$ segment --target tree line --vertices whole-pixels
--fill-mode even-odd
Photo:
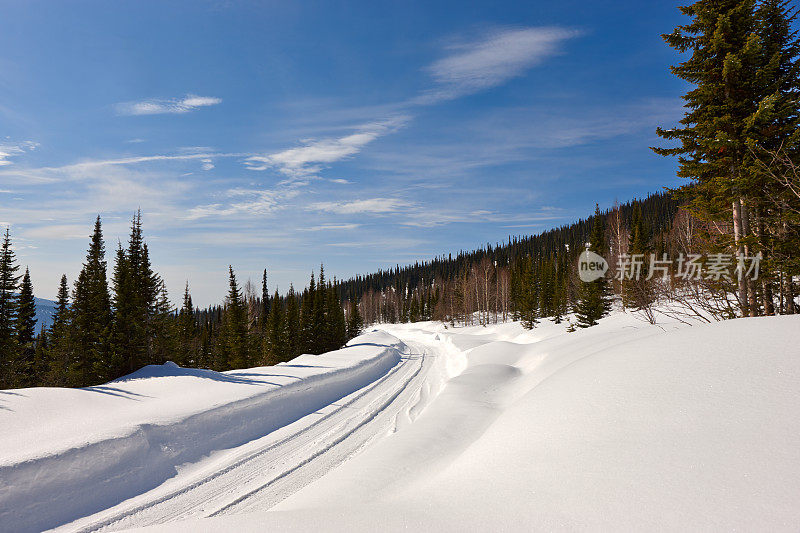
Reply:
[[[584,309],[578,316],[585,316],[586,320],[576,320],[576,326],[583,324],[593,325],[601,317],[590,311],[593,306],[597,307],[595,286],[587,287],[577,276],[577,258],[589,242],[592,250],[612,260],[613,254],[628,252],[608,247],[613,242],[610,219],[617,217],[626,231],[636,216],[649,228],[646,237],[654,252],[662,253],[670,249],[669,236],[673,221],[680,211],[679,204],[670,192],[659,192],[640,200],[634,200],[605,211],[597,209],[595,214],[579,221],[532,236],[510,238],[506,243],[487,246],[480,250],[441,257],[430,261],[356,277],[341,283],[340,288],[344,297],[351,294],[367,323],[414,322],[424,320],[435,320],[462,325],[485,324],[509,320],[520,320],[525,327],[534,327],[542,317],[551,317],[559,324],[566,315]],[[603,280],[600,295],[602,315],[608,310],[612,293],[620,290],[609,280]]]
[[[202,309],[194,308],[187,281],[181,309],[174,309],[170,302],[164,281],[152,267],[148,247],[143,238],[141,216],[138,212],[133,219],[127,246],[118,245],[110,280],[100,217],[96,219],[85,261],[71,291],[65,274],[61,277],[52,325],[36,330],[35,298],[29,269],[20,276],[9,230],[5,232],[0,253],[0,388],[39,386],[83,387],[98,384],[123,376],[149,364],[162,364],[170,359],[181,366],[207,368],[220,371],[280,363],[303,353],[317,354],[340,348],[363,329],[363,322],[356,307],[344,308],[339,297],[338,282],[326,280],[323,266],[317,278],[312,274],[309,286],[299,294],[291,287],[286,295],[269,295],[265,268],[259,297],[248,282],[243,291],[231,266],[228,273],[229,290],[224,304]]]
[[[700,0],[679,9],[692,20],[662,38],[688,58],[671,69],[676,76],[694,85],[683,97],[687,111],[677,127],[656,129],[661,137],[679,142],[679,146],[652,148],[657,154],[678,157],[679,175],[690,180],[687,185],[620,206],[568,226],[483,249],[356,277],[342,284],[342,290],[357,297],[367,322],[410,321],[427,318],[468,324],[513,318],[532,328],[545,315],[559,322],[566,313],[575,312],[575,326],[592,326],[608,311],[612,299],[617,298],[624,308],[640,311],[652,322],[656,300],[677,316],[711,319],[796,313],[800,264],[800,43],[795,30],[797,11],[788,0]],[[660,258],[701,255],[701,266],[708,265],[708,257],[721,254],[761,259],[759,275],[716,279],[683,279],[674,264],[670,266],[668,283],[648,277],[647,264],[642,265],[638,279],[614,279],[608,276],[591,283],[580,282],[576,276],[577,258],[587,244],[590,250],[610,259],[610,273],[617,270],[620,255]],[[412,315],[412,307],[425,312]]]
[[[679,175],[691,181],[686,185],[622,204],[562,227],[469,252],[464,251],[339,282],[326,280],[323,268],[302,292],[268,295],[265,270],[260,295],[249,283],[241,290],[230,267],[228,297],[223,305],[194,309],[187,284],[181,309],[171,309],[163,281],[152,269],[138,214],[134,217],[128,246],[118,247],[110,284],[99,216],[85,262],[72,290],[62,277],[53,325],[36,334],[33,288],[29,271],[20,275],[7,229],[0,254],[0,387],[40,384],[78,386],[110,380],[144,365],[172,359],[183,365],[223,370],[284,361],[302,353],[319,353],[340,347],[367,323],[438,320],[454,324],[485,324],[513,319],[532,329],[545,317],[559,323],[568,317],[567,329],[592,326],[609,312],[613,300],[655,322],[655,311],[702,320],[796,313],[800,267],[800,42],[793,28],[797,12],[788,0],[700,0],[679,9],[691,20],[663,38],[687,58],[671,71],[694,86],[683,96],[687,111],[678,126],[656,132],[678,146],[652,148],[657,154],[678,157]],[[681,277],[681,265],[669,264],[665,277],[651,276],[645,261],[636,277],[611,276],[622,268],[623,257],[699,257],[700,268],[721,254],[761,259],[759,276]],[[584,249],[608,258],[609,274],[586,284],[577,277],[577,260]]]

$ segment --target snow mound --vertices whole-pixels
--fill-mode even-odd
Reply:
[[[442,392],[411,426],[391,436],[266,512],[168,524],[151,531],[303,531],[323,528],[328,531],[422,530],[457,531],[536,531],[540,530],[663,531],[746,530],[797,531],[800,518],[800,316],[743,319],[691,327],[674,324],[651,326],[617,312],[598,326],[570,334],[546,321],[528,334],[515,325],[500,325],[490,334],[486,328],[464,328],[445,331],[430,323],[428,337],[434,343],[435,334],[466,351],[467,369],[447,384]],[[398,336],[422,336],[406,325],[389,329]]]
[[[108,384],[82,389],[41,388],[0,391],[0,494],[0,529],[11,531],[39,531],[96,512],[156,486],[175,475],[180,466],[203,458],[215,451],[230,448],[252,441],[318,410],[382,377],[400,362],[405,344],[383,332],[361,336],[350,347],[320,355],[304,355],[276,366],[224,372],[182,368],[172,362],[148,366]]]

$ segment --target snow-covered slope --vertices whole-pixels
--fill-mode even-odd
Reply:
[[[148,368],[123,380],[85,390],[30,389],[0,394],[0,530],[26,531],[61,524],[64,531],[116,530],[153,524],[154,531],[248,531],[501,530],[798,530],[800,522],[800,316],[768,317],[692,326],[671,323],[652,326],[629,314],[614,313],[598,326],[572,333],[547,320],[531,332],[515,324],[454,328],[432,323],[387,326],[356,340],[357,346],[322,356],[304,356],[286,365],[217,374],[166,366]]]
[[[512,325],[446,330],[435,324],[385,328],[406,341],[448,344],[466,350],[468,367],[451,381],[415,422],[265,512],[233,515],[156,527],[155,531],[206,531],[323,530],[327,531],[422,530],[450,531],[611,530],[798,530],[800,520],[800,316],[746,319],[691,327],[647,325],[628,315],[615,314],[594,328],[570,334],[547,322],[529,334]]]
[[[356,345],[319,356],[303,355],[286,364],[224,373],[180,368],[172,363],[146,367],[130,375],[104,385],[80,389],[41,388],[0,391],[0,531],[32,531],[54,526],[96,512],[154,487],[175,475],[179,466],[194,462],[216,451],[242,445],[311,414],[381,378],[400,363],[407,346],[387,333],[377,332],[361,337]]]

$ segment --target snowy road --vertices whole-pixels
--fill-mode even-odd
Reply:
[[[254,509],[266,510],[347,460],[373,441],[394,432],[401,426],[412,421],[441,387],[446,378],[442,351],[430,345],[407,342],[408,350],[402,356],[401,362],[380,379],[316,412],[270,434],[178,476],[155,489],[101,512],[59,527],[57,531],[110,531],[167,522],[189,518],[225,515]]]
[[[287,364],[218,374],[166,366],[153,368],[132,380],[108,383],[103,391],[62,389],[23,390],[0,401],[0,416],[18,425],[0,445],[0,531],[40,531],[45,520],[59,531],[114,531],[143,527],[153,533],[297,531],[632,530],[797,530],[800,429],[800,329],[796,317],[767,317],[693,326],[675,323],[650,326],[631,314],[617,312],[595,327],[568,333],[564,325],[545,320],[531,332],[514,323],[454,328],[434,323],[386,325],[357,339],[352,347],[318,356],[302,356]],[[69,428],[86,418],[95,426],[94,443],[81,444]],[[71,411],[81,414],[57,426]],[[38,414],[37,425],[23,424]]]

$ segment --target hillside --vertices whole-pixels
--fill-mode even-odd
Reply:
[[[794,496],[800,489],[796,450],[800,443],[800,357],[800,323],[796,316],[751,318],[694,326],[667,322],[653,327],[631,313],[614,312],[597,326],[572,333],[548,320],[531,332],[516,323],[454,328],[436,322],[384,326],[351,342],[351,348],[319,356],[305,356],[277,366],[221,373],[184,369],[171,364],[151,367],[106,385],[84,389],[26,389],[2,394],[0,420],[9,430],[0,442],[4,486],[0,493],[0,522],[20,532],[64,524],[64,531],[125,528],[153,525],[157,531],[205,531],[324,530],[495,529],[499,524],[526,529],[794,529],[800,519]],[[48,423],[28,425],[31,416]]]

